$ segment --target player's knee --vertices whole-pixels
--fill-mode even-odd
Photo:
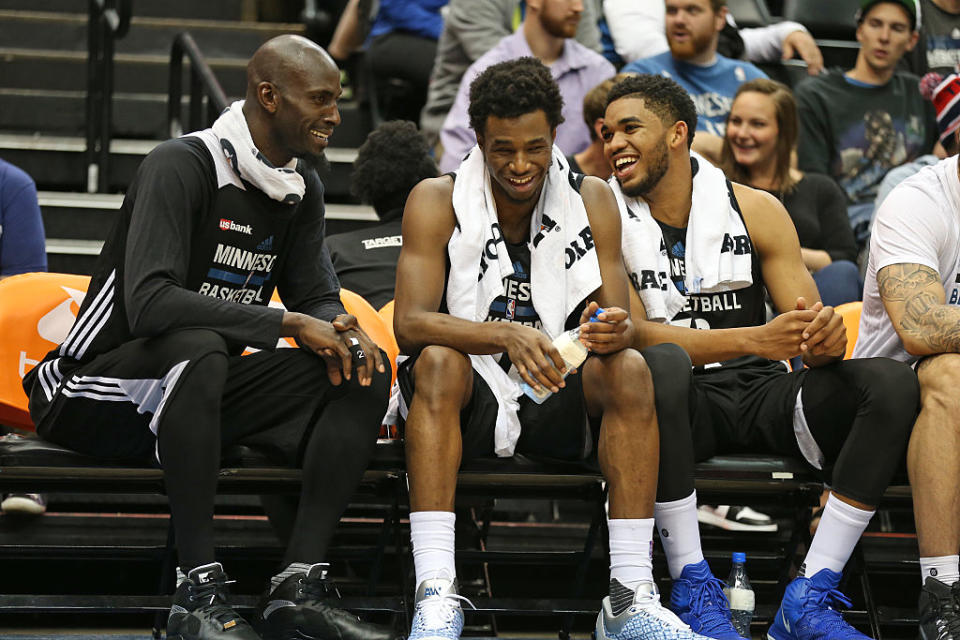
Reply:
[[[688,402],[692,363],[689,356],[684,349],[675,344],[667,343],[650,346],[640,352],[644,359],[650,372],[656,396],[658,407],[665,403],[681,403]]]
[[[469,358],[461,352],[444,346],[432,345],[423,349],[418,357],[413,369],[415,385],[415,397],[433,403],[441,403],[449,401],[458,403],[472,383],[473,377],[471,364]]]
[[[942,411],[952,416],[960,415],[960,394],[956,393],[960,385],[960,354],[941,354],[932,357],[920,367],[917,374],[921,395],[921,405],[924,410],[933,410]]]
[[[876,434],[880,437],[886,435],[888,440],[898,442],[908,437],[915,421],[920,401],[920,389],[916,374],[909,366],[901,362],[885,358],[874,358],[861,361],[864,368],[862,375],[869,389],[866,406],[858,409],[860,413],[869,412],[876,427]]]
[[[198,360],[208,355],[218,355],[224,358],[228,355],[227,346],[223,337],[218,333],[208,329],[195,328],[180,330],[151,339],[148,344],[149,348],[154,348],[170,356],[181,357],[185,360]]]
[[[649,404],[652,409],[653,385],[650,370],[644,358],[636,350],[628,348],[615,353],[592,358],[588,360],[584,367],[583,382],[587,396],[605,399],[605,404],[618,404],[645,405]]]

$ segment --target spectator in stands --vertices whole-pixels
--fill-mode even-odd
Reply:
[[[800,243],[803,263],[813,276],[823,304],[832,306],[860,299],[861,289],[856,261],[857,250],[846,212],[846,197],[833,180],[820,174],[805,173],[791,167],[791,158],[795,148],[798,130],[795,100],[789,87],[769,79],[757,79],[740,86],[729,115],[723,141],[720,165],[729,179],[770,193],[782,202],[795,226]]]
[[[470,83],[487,67],[498,62],[525,56],[535,56],[549,68],[560,89],[565,104],[556,136],[556,144],[564,154],[572,154],[584,150],[590,143],[589,129],[584,125],[582,113],[583,98],[589,90],[603,80],[616,74],[614,67],[598,53],[583,46],[572,38],[583,15],[584,0],[527,0],[525,17],[520,29],[515,33],[505,37],[493,48],[473,63],[464,75],[454,103],[444,122],[440,137],[443,153],[440,162],[440,171],[454,170],[476,142],[475,132],[471,131],[468,113],[468,95]]]
[[[380,0],[367,41],[367,55],[385,120],[418,120],[427,96],[427,89],[443,21],[440,11],[448,0]],[[365,3],[353,1],[346,6],[330,48],[338,60],[345,60],[363,41]],[[409,89],[399,90],[388,82],[395,79],[408,83]]]
[[[27,173],[0,158],[0,279],[9,276],[24,273],[47,270],[44,229],[34,181]]]
[[[0,158],[0,279],[17,274],[47,270],[47,261],[45,245],[45,234],[34,181],[27,173]],[[40,515],[46,511],[46,501],[44,495],[31,493],[16,493],[3,496],[0,508],[4,514],[19,514]],[[0,433],[4,432],[4,428],[0,426]]]
[[[939,142],[934,148],[934,153],[921,155],[911,162],[905,163],[888,171],[878,187],[875,202],[875,208],[879,206],[896,185],[925,167],[937,164],[940,160],[956,153],[952,132],[959,123],[945,122],[943,118],[950,113],[950,101],[954,98],[952,81],[944,82],[942,75],[931,71],[920,80],[920,92],[923,97],[933,103],[936,112],[937,124],[940,134]],[[948,79],[954,75],[949,73]]]
[[[255,639],[260,637],[229,605],[226,573],[214,559],[213,510],[222,447],[237,443],[265,447],[287,463],[304,468],[299,508],[283,571],[272,578],[256,613],[267,637],[329,637],[389,640],[391,632],[367,624],[319,599],[326,580],[325,551],[341,514],[369,462],[386,405],[390,378],[379,351],[339,302],[339,286],[323,245],[323,188],[314,169],[338,123],[339,71],[325,51],[305,38],[286,34],[266,42],[249,61],[246,101],[234,102],[209,129],[161,144],[145,158],[124,199],[117,225],[107,240],[76,321],[67,338],[24,377],[31,415],[41,438],[102,458],[153,459],[163,467],[179,558],[178,584],[167,626],[167,635],[183,639]],[[282,336],[294,337],[302,348],[273,350]],[[266,306],[277,288],[289,311]],[[245,344],[264,350],[241,358]]]
[[[346,233],[329,236],[327,242],[333,265],[342,286],[360,295],[378,310],[394,298],[396,265],[402,243],[401,228],[403,209],[408,195],[413,187],[423,179],[438,176],[438,171],[425,140],[411,121],[391,121],[383,124],[368,135],[354,162],[351,190],[363,203],[373,205],[381,224]]]
[[[721,137],[734,95],[741,83],[757,78],[766,78],[765,74],[749,62],[731,59],[717,53],[719,34],[726,22],[727,9],[725,0],[665,0],[665,27],[669,51],[630,63],[623,68],[624,72],[659,74],[673,79],[689,92],[697,108],[699,128]]]
[[[47,270],[44,229],[34,181],[27,173],[0,158],[0,279],[17,274]],[[42,494],[28,493],[6,494],[0,504],[0,510],[6,514],[40,515],[46,511],[46,499]],[[0,425],[0,433],[5,433],[6,429]]]
[[[960,308],[960,235],[957,224],[960,213],[960,178],[956,153],[949,158],[922,170],[898,184],[877,210],[871,241],[859,335],[853,358],[888,357],[911,364],[919,377],[922,404],[908,449],[907,465],[912,489],[923,586],[919,597],[920,638],[954,637],[960,625],[958,553],[960,549],[960,523],[955,506],[960,502],[960,400],[956,391],[960,383]],[[954,100],[946,120],[955,123],[960,119],[960,78],[953,74],[944,90]],[[955,126],[944,146],[957,150],[957,131]]]
[[[600,26],[605,56],[617,66],[661,54],[669,50],[667,38],[664,29],[665,19],[664,4],[654,0],[639,2],[635,0],[603,0],[603,19]],[[727,57],[737,58],[741,57],[754,63],[769,63],[790,59],[797,56],[807,63],[807,70],[810,75],[817,75],[823,70],[823,57],[814,39],[802,24],[790,21],[783,21],[764,27],[737,29],[733,14],[727,13],[727,25],[720,33],[718,51]],[[742,53],[737,53],[735,44],[738,39],[741,44]],[[724,36],[727,32],[731,35],[730,42],[726,42]]]
[[[661,437],[655,516],[674,584],[670,603],[692,630],[712,637],[735,639],[728,603],[702,555],[698,529],[693,463],[719,453],[758,451],[803,458],[833,490],[798,577],[791,582],[767,636],[773,640],[811,640],[815,638],[866,638],[844,621],[837,610],[850,603],[837,589],[844,566],[903,456],[919,400],[915,376],[907,366],[885,359],[842,361],[847,340],[841,317],[821,302],[813,280],[803,263],[795,230],[783,206],[771,195],[727,180],[721,171],[689,151],[697,117],[691,98],[671,79],[650,75],[623,80],[611,90],[602,133],[616,180],[612,185],[621,209],[624,260],[631,282],[631,315],[640,330],[635,332],[634,348],[672,342],[684,347],[694,365],[688,376],[671,380],[668,398],[656,405]],[[617,328],[608,323],[581,330],[590,349],[603,342]],[[801,354],[808,367],[789,373],[782,361]],[[781,315],[765,322],[765,297],[768,291]]]
[[[525,6],[524,0],[450,0],[445,12],[443,30],[441,34],[430,80],[427,101],[420,119],[420,126],[432,147],[437,144],[444,120],[453,105],[463,77],[470,65],[495,46],[506,36],[516,31],[522,23]],[[589,0],[583,3],[583,14],[577,26],[575,38],[580,44],[595,51],[600,51],[600,35],[597,26],[594,3]]]
[[[858,242],[864,242],[869,231],[878,185],[890,169],[931,151],[936,137],[932,110],[918,92],[918,79],[911,74],[897,70],[898,61],[917,43],[915,0],[862,0],[856,35],[861,46],[854,68],[846,72],[835,68],[822,76],[804,79],[795,89],[801,128],[798,149],[799,168],[804,171],[829,175],[837,181],[846,194],[850,204],[848,214]]]
[[[409,474],[411,535],[417,584],[415,612],[409,639],[458,638],[464,626],[454,560],[455,486],[461,459],[519,454],[581,460],[598,441],[586,422],[599,431],[599,463],[610,485],[611,590],[598,620],[597,640],[639,640],[643,638],[700,639],[661,606],[653,579],[650,552],[656,471],[656,423],[653,382],[685,373],[686,358],[663,353],[664,368],[651,371],[639,354],[625,346],[632,331],[626,311],[628,284],[622,267],[616,205],[607,185],[597,178],[573,175],[551,143],[561,118],[562,98],[548,68],[530,56],[489,66],[471,84],[469,112],[477,144],[452,177],[444,176],[421,183],[409,196],[405,215],[404,244],[398,266],[395,329],[402,351],[411,356],[399,369],[398,381],[405,400],[407,469]],[[602,324],[614,320],[626,332],[602,346],[573,373],[563,378],[567,365],[551,340],[598,312],[598,303],[607,310],[598,316]],[[541,405],[520,393],[520,378],[537,394],[548,396]]]
[[[629,74],[619,74],[605,80],[589,91],[583,100],[583,119],[588,128],[590,135],[590,143],[588,147],[579,153],[567,155],[567,159],[572,170],[576,172],[601,178],[605,180],[610,177],[611,169],[603,154],[603,143],[599,133],[602,125],[607,96],[610,88],[618,81]]]
[[[919,0],[918,11],[920,38],[912,56],[908,57],[910,69],[914,74],[921,76],[930,71],[945,75],[951,74],[960,63],[960,0]]]

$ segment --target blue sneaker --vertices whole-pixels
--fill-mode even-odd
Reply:
[[[718,640],[743,640],[734,627],[731,621],[731,613],[728,601],[723,591],[724,584],[713,575],[706,561],[702,559],[699,563],[686,565],[678,579],[674,580],[671,592],[670,605],[674,612],[696,633]]]
[[[788,585],[780,607],[767,634],[768,640],[869,640],[869,637],[861,633],[845,621],[835,606],[850,607],[852,602],[837,588],[842,575],[827,569],[822,569],[810,578],[804,577],[797,577]]]
[[[418,586],[411,631],[407,640],[457,640],[461,635],[464,623],[464,618],[460,601],[470,602],[465,598],[457,594],[457,586],[455,580],[438,578],[424,581]]]
[[[702,636],[696,634],[674,614],[661,605],[658,589],[653,582],[642,582],[633,592],[615,579],[610,581],[610,595],[604,598],[595,628],[594,640],[708,640]]]

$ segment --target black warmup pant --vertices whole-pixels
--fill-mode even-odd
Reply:
[[[336,387],[329,382],[324,362],[316,355],[297,349],[258,352],[248,356],[229,356],[222,336],[207,329],[188,329],[153,338],[133,340],[69,373],[37,431],[47,440],[99,457],[158,459],[163,469],[182,570],[214,561],[213,511],[221,448],[240,443],[265,451],[282,464],[303,466],[303,487],[286,561],[321,562],[340,516],[371,458],[388,397],[389,375],[375,372],[372,386],[360,387],[355,378]]]
[[[652,354],[643,352],[654,375],[660,433],[660,463],[657,498],[658,503],[682,499],[694,491],[694,464],[717,454],[744,453],[768,453],[791,456],[819,463],[821,476],[837,493],[868,505],[877,505],[896,470],[902,466],[909,437],[919,408],[919,386],[914,372],[906,364],[883,358],[848,360],[826,366],[787,373],[776,363],[702,371],[689,370],[689,376],[659,377],[657,371],[669,366],[674,371],[677,361],[688,358],[678,346],[662,345],[668,349]]]

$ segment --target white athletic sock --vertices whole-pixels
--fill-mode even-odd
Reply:
[[[644,519],[608,519],[610,554],[610,577],[617,580],[626,588],[635,591],[640,582],[653,580],[651,556],[654,518]]]
[[[684,567],[690,564],[696,564],[704,560],[699,535],[699,524],[697,516],[697,506],[696,491],[686,498],[668,502],[656,502],[654,511],[657,528],[667,559],[670,574],[673,579],[679,578]]]
[[[270,589],[271,593],[288,577],[297,573],[308,573],[313,565],[305,563],[295,562],[290,564],[281,572],[271,577],[271,584]]]
[[[410,512],[411,538],[415,567],[416,585],[420,585],[425,580],[444,576],[452,580],[456,577],[455,562],[455,516],[454,512],[438,511]]]
[[[876,510],[862,510],[837,499],[832,492],[829,496],[811,545],[801,568],[803,575],[810,578],[824,568],[838,573],[842,571],[854,548]]]
[[[924,557],[920,557],[921,579],[924,582],[929,575],[949,586],[960,580],[960,555],[948,555],[950,556]]]

